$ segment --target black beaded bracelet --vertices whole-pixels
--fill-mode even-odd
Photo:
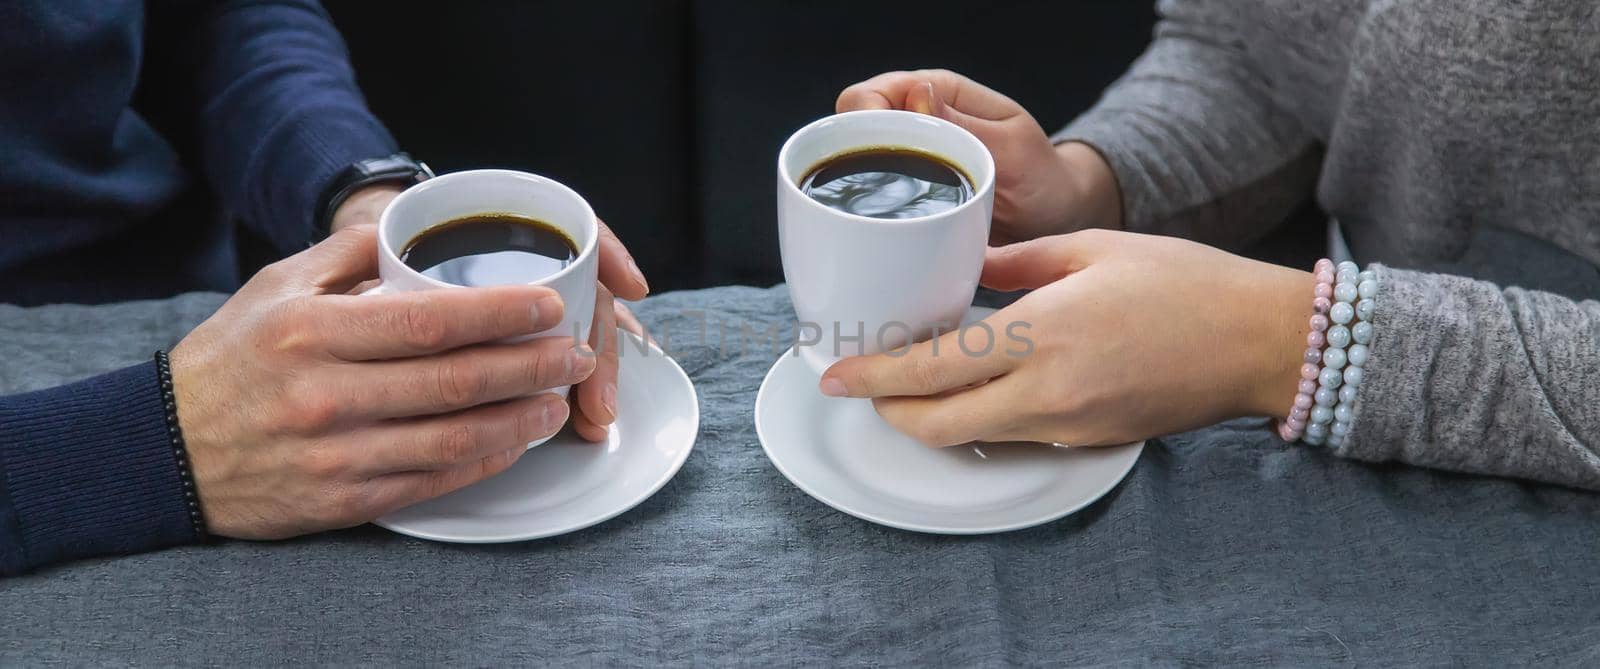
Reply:
[[[197,538],[203,540],[207,538],[208,534],[200,507],[196,485],[178,419],[170,365],[166,351],[159,350],[154,354],[167,424],[168,436],[176,462],[193,530]]]

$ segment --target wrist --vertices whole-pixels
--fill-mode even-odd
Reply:
[[[1108,161],[1092,145],[1077,141],[1067,141],[1054,146],[1054,156],[1065,176],[1066,188],[1062,189],[1064,203],[1062,219],[1066,232],[1089,228],[1124,229],[1120,186]]]
[[[1278,266],[1268,266],[1269,270],[1263,273],[1258,294],[1262,299],[1251,308],[1255,327],[1250,329],[1255,335],[1249,348],[1251,352],[1246,385],[1246,396],[1240,408],[1241,415],[1261,417],[1280,417],[1291,404],[1298,390],[1312,307],[1313,290],[1317,282],[1311,273]]]
[[[405,188],[405,184],[397,182],[381,182],[362,187],[345,198],[335,210],[329,222],[329,234],[350,226],[365,223],[375,224],[384,209]]]

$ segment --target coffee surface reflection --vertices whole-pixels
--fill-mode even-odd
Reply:
[[[578,255],[576,244],[563,231],[548,223],[530,218],[506,214],[483,214],[451,220],[425,230],[408,243],[401,255],[403,262],[420,273],[436,280],[461,286],[517,285],[535,282],[555,274],[572,263]]]
[[[851,214],[881,219],[905,219],[934,215],[957,207],[973,196],[971,182],[961,170],[938,156],[914,149],[898,147],[870,147],[831,157],[814,166],[800,182],[799,187],[807,196],[828,207]]]

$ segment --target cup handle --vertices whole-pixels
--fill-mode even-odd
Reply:
[[[359,294],[363,296],[370,295],[381,295],[387,292],[387,285],[382,283],[371,287]]]

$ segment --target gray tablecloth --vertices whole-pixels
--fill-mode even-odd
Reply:
[[[391,665],[570,663],[588,665],[862,665],[1144,664],[1323,665],[1598,663],[1600,652],[1600,495],[1506,481],[1342,461],[1310,448],[1284,448],[1254,425],[1232,424],[1151,442],[1128,480],[1099,503],[1060,522],[1004,535],[960,538],[920,535],[872,525],[827,508],[789,484],[765,459],[752,426],[752,400],[772,357],[763,349],[718,351],[714,324],[785,320],[790,310],[782,289],[724,288],[651,297],[638,308],[648,324],[673,336],[677,357],[698,385],[703,420],[696,449],[674,481],[639,508],[600,526],[555,539],[499,546],[457,546],[414,540],[369,527],[278,543],[236,542],[68,564],[0,582],[0,665],[72,664]],[[161,302],[23,310],[0,306],[0,393],[46,386],[143,360],[154,347],[169,345],[219,304],[220,295],[192,295]],[[713,325],[709,341],[696,343],[700,319]]]

